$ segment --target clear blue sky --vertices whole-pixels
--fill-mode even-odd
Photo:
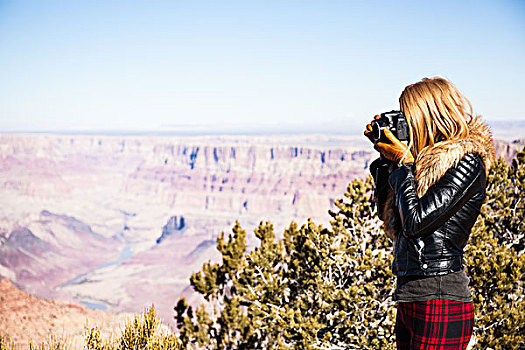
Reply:
[[[0,1],[0,130],[154,129],[184,125],[197,128],[229,125],[283,127],[312,127],[320,129],[363,129],[373,114],[398,107],[398,97],[405,86],[427,76],[441,75],[450,79],[471,101],[476,112],[491,120],[525,120],[525,1],[174,1]]]

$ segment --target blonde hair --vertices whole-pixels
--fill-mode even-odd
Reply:
[[[449,142],[468,137],[469,131],[467,123],[473,116],[472,107],[467,98],[459,92],[453,84],[441,76],[431,78],[424,78],[419,82],[406,87],[399,98],[400,108],[406,117],[409,126],[410,138],[408,146],[416,160],[420,152],[427,147],[431,147],[438,142]],[[403,157],[407,155],[408,151]]]

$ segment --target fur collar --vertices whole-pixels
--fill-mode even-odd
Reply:
[[[445,174],[448,169],[455,167],[465,154],[470,153],[478,153],[482,158],[484,162],[487,174],[495,159],[495,148],[492,133],[490,129],[486,123],[482,121],[480,116],[475,116],[468,122],[469,136],[463,139],[445,142],[438,142],[434,146],[426,148],[419,153],[415,161],[415,166],[414,175],[418,197],[422,197],[430,187],[434,184]]]
[[[483,159],[487,175],[491,166],[494,162],[495,158],[495,148],[492,133],[490,129],[486,123],[482,121],[480,116],[475,116],[468,122],[469,136],[463,139],[437,143],[433,146],[427,148],[420,152],[415,161],[414,174],[416,186],[416,191],[419,198],[423,196],[430,187],[434,184],[445,174],[448,169],[455,167],[465,154],[470,153],[478,153]],[[384,230],[388,237],[394,239],[400,228],[400,223],[396,220],[395,195],[390,187],[389,188],[384,209]]]

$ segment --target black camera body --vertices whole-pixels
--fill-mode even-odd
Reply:
[[[389,129],[396,138],[401,141],[409,141],[409,130],[408,123],[404,114],[400,111],[392,110],[394,111],[387,112],[380,114],[380,118],[375,120],[371,122],[372,130],[372,136],[375,142],[379,141],[384,142],[386,141],[386,137],[384,134],[384,129]]]

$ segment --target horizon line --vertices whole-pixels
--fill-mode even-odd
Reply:
[[[281,135],[331,135],[338,136],[349,135],[354,136],[363,134],[361,130],[355,127],[341,128],[320,128],[320,125],[304,125],[298,128],[294,125],[288,125],[279,127],[272,125],[240,125],[236,128],[232,125],[221,125],[216,124],[206,125],[192,124],[194,125],[173,124],[149,129],[144,128],[140,129],[110,128],[106,129],[88,128],[73,129],[59,128],[54,129],[50,128],[42,129],[0,129],[0,134],[46,134],[69,135],[93,135],[116,136],[208,136],[212,135],[216,136],[225,135],[239,136],[246,135],[252,136]],[[492,120],[484,119],[491,127],[497,127],[513,125],[519,125],[525,127],[525,119]]]

